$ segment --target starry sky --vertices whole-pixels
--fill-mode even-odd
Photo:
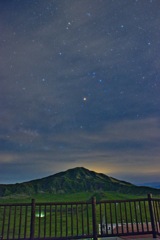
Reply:
[[[26,181],[47,176],[75,167],[80,166],[137,184],[145,182],[160,181],[160,61],[160,0],[154,0],[33,0],[0,0],[0,7],[0,183],[13,183]]]

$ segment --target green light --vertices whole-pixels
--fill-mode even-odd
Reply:
[[[44,212],[36,212],[35,216],[38,217],[42,217],[40,218],[44,217],[45,217],[45,216]]]

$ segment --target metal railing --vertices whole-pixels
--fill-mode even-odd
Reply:
[[[86,202],[77,202],[57,203],[53,202],[47,203],[36,203],[34,198],[31,203],[25,204],[0,204],[0,239],[6,240],[11,239],[11,240],[22,239],[51,239],[83,239],[90,238],[96,240],[100,237],[126,236],[129,235],[152,235],[153,237],[160,236],[160,199],[154,198],[149,194],[147,198],[143,198],[128,200],[102,201],[96,201],[96,198],[92,198],[92,201]]]

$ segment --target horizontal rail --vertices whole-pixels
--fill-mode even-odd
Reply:
[[[4,204],[0,203],[0,207],[7,206],[31,206],[31,203],[2,203]]]

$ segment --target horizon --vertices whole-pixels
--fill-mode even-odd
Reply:
[[[160,61],[159,57],[160,43],[160,16],[159,12],[160,0],[149,1],[125,0],[114,1],[110,0],[36,0],[32,1],[18,0],[11,1],[0,1],[0,78],[0,183],[13,182],[21,182],[31,179],[35,179],[78,166],[82,166],[131,183],[160,182]]]

